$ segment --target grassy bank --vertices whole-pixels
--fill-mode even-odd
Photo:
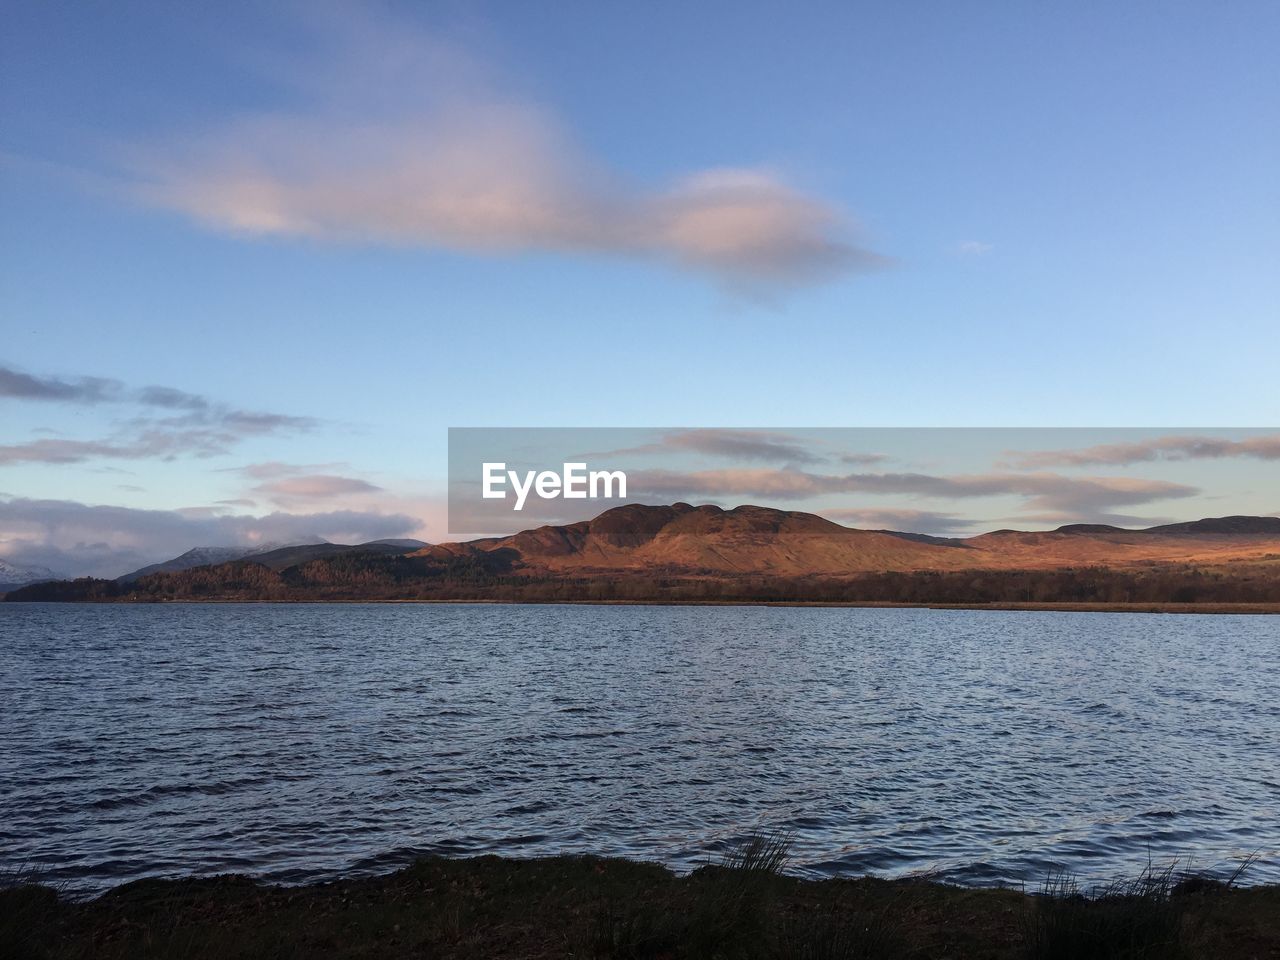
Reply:
[[[8,958],[372,958],[427,957],[542,958],[793,958],[797,960],[906,960],[910,958],[1073,960],[1280,957],[1280,887],[1239,888],[1202,879],[1181,880],[1170,873],[1148,876],[1101,890],[1081,891],[1068,881],[1056,881],[1043,896],[1008,890],[966,889],[920,880],[803,880],[779,874],[786,851],[769,840],[740,847],[723,862],[680,878],[659,865],[586,857],[511,860],[489,857],[463,860],[427,859],[394,874],[299,887],[270,887],[242,877],[136,882],[86,902],[71,902],[45,887],[27,886],[0,891],[0,956]]]

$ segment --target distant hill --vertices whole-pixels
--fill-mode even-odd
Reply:
[[[848,528],[812,514],[745,505],[730,510],[679,503],[669,506],[626,505],[606,511],[594,519],[564,526],[545,526],[496,541],[493,547],[514,549],[525,564],[542,569],[565,572],[666,570],[705,574],[733,574],[754,573],[778,576],[847,573],[889,569],[913,569],[952,564],[952,550],[887,533]]]
[[[1280,517],[1229,516],[1231,517],[1204,519],[1195,521],[1152,527],[1144,532],[1161,535],[1186,534],[1242,535],[1276,536],[1280,534]]]
[[[394,555],[418,550],[424,546],[421,541],[389,541],[385,540],[352,545],[326,543],[289,546],[258,554],[246,558],[276,571],[311,561],[353,552]]]
[[[1071,525],[1050,531],[1001,530],[968,538],[946,538],[849,528],[812,514],[755,506],[725,508],[678,503],[667,506],[625,505],[578,523],[539,527],[507,537],[426,546],[409,539],[351,545],[320,543],[288,546],[224,562],[150,573],[122,581],[78,580],[30,585],[9,593],[8,600],[366,600],[403,599],[560,601],[567,600],[744,600],[943,603],[1280,603],[1280,519],[1228,517],[1134,531],[1106,525]]]
[[[151,574],[178,572],[197,567],[230,562],[300,544],[268,543],[254,546],[210,547],[196,547],[172,559],[148,565],[117,578],[118,582],[129,583]],[[310,543],[316,541],[304,541]]]
[[[275,569],[281,569],[303,561],[355,550],[367,550],[392,553],[414,551],[429,546],[424,541],[413,539],[385,539],[357,545],[333,544],[315,537],[315,539],[293,543],[271,543],[254,546],[228,547],[198,547],[170,560],[146,566],[118,578],[119,583],[132,583],[143,577],[158,573],[174,573],[199,567],[250,559]]]
[[[57,579],[57,574],[45,566],[12,563],[0,558],[0,593],[4,593],[28,584],[43,582]]]

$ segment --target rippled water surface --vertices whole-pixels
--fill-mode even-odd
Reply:
[[[1261,850],[1250,880],[1280,882],[1280,618],[821,608],[418,605],[0,605],[0,612],[0,869],[28,869],[84,892],[143,876],[238,871],[291,882],[355,871],[387,870],[421,853],[534,855],[578,851],[660,860],[681,867],[705,861],[722,842],[761,827],[793,830],[797,869],[818,874],[899,874],[930,869],[965,883],[1037,882],[1054,867],[1099,879],[1175,858],[1209,869]]]

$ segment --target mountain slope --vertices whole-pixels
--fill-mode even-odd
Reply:
[[[402,554],[426,548],[427,544],[417,539],[385,539],[357,545],[335,544],[320,540],[288,544],[272,543],[249,547],[198,547],[170,560],[146,566],[118,578],[117,582],[125,584],[133,583],[144,577],[159,573],[176,573],[200,567],[250,560],[276,571],[311,560],[322,559],[349,552],[363,552],[393,554]]]
[[[594,519],[560,527],[545,526],[493,542],[491,549],[513,548],[529,568],[586,575],[592,572],[665,571],[704,575],[758,574],[775,576],[840,575],[887,569],[957,568],[964,565],[963,551],[879,532],[851,529],[812,514],[745,505],[732,509],[679,503],[669,506],[628,505],[609,510]]]
[[[179,572],[201,566],[213,565],[230,562],[302,544],[267,543],[254,546],[210,547],[196,547],[172,559],[148,565],[117,578],[118,583],[131,583],[142,577],[157,573]],[[315,541],[304,541],[310,543]]]
[[[57,575],[47,567],[25,564],[15,564],[0,558],[0,592],[5,592],[29,584],[53,580],[57,579]]]
[[[745,505],[731,509],[679,503],[669,506],[629,505],[612,509],[591,520],[560,526],[544,526],[501,539],[471,542],[473,549],[513,549],[528,572],[592,575],[667,571],[688,575],[847,576],[871,572],[1042,569],[1088,566],[1130,566],[1156,563],[1215,564],[1237,561],[1262,561],[1280,556],[1280,520],[1273,518],[1229,518],[1131,531],[1100,525],[1074,525],[1043,533],[1003,530],[968,538],[936,538],[848,528],[812,514]]]

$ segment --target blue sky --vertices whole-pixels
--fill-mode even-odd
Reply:
[[[333,537],[402,531],[440,537],[449,425],[908,426],[1265,426],[1280,422],[1275,358],[1280,350],[1280,66],[1280,9],[1273,3],[1091,4],[435,4],[6,4],[0,66],[0,305],[4,368],[44,386],[114,380],[111,396],[14,386],[4,404],[2,502],[23,512],[0,517],[0,557],[114,557],[168,549],[143,532],[157,523],[181,537],[267,535],[262,515],[292,515]],[[273,477],[336,477],[288,500],[260,489]],[[138,392],[156,384],[200,399],[162,406]],[[173,512],[228,520],[195,529],[155,514]],[[82,508],[123,508],[90,523]]]

